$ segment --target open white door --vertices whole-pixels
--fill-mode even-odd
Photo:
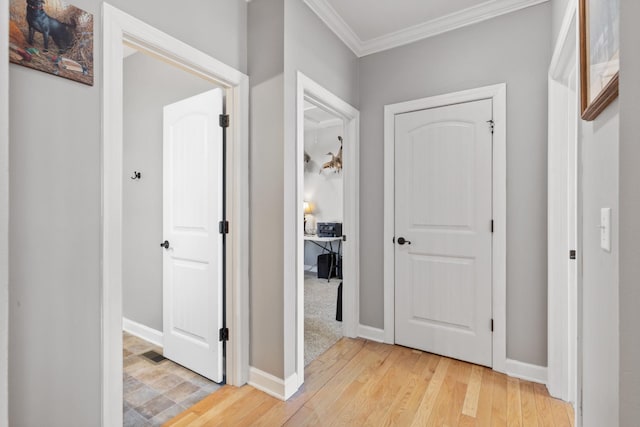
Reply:
[[[492,99],[487,99],[395,115],[395,343],[487,366],[492,366],[492,119]]]
[[[216,382],[223,381],[223,346],[219,339],[219,331],[222,326],[222,239],[217,225],[222,218],[222,130],[219,124],[219,116],[223,111],[223,94],[221,89],[215,89],[164,107],[164,174],[163,229],[164,233],[163,278],[163,306],[164,356]]]

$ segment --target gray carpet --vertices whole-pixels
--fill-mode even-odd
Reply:
[[[326,279],[317,279],[315,273],[305,273],[305,286],[304,295],[305,303],[304,312],[305,316],[304,331],[305,338],[304,359],[305,366],[333,345],[343,336],[342,329],[342,323],[335,320],[336,311],[337,291],[338,286],[341,280],[334,278],[328,283]]]

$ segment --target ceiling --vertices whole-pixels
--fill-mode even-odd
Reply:
[[[307,5],[328,25],[356,55],[360,57],[410,43],[448,31],[466,26],[527,7],[542,3],[549,0],[373,0],[304,0]]]

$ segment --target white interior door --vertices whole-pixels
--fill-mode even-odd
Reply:
[[[486,366],[492,366],[492,334],[491,330],[492,304],[492,134],[490,125],[492,118],[492,101],[488,99],[395,115],[395,136],[395,340],[398,344]]]
[[[221,382],[223,378],[222,344],[219,340],[219,330],[222,326],[222,239],[217,226],[222,217],[222,130],[218,122],[223,106],[223,95],[221,89],[215,89],[164,107],[164,182],[163,219],[164,239],[169,242],[168,248],[163,249],[163,306],[164,356],[216,382]]]

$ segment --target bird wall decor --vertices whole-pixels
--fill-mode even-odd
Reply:
[[[324,163],[319,173],[321,173],[325,169],[332,169],[333,167],[335,173],[341,172],[342,166],[342,162],[343,142],[343,138],[340,136],[337,137],[340,142],[340,147],[336,156],[331,152],[326,154],[331,156],[331,160]]]

